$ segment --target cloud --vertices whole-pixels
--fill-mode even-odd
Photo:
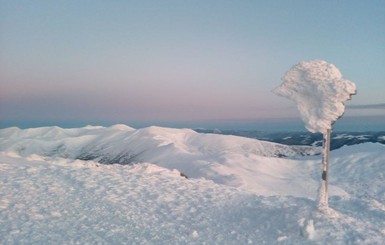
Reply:
[[[359,105],[348,105],[347,107],[350,109],[385,109],[385,103],[381,103],[377,104],[373,104]]]

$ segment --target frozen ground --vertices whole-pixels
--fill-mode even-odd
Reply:
[[[345,147],[332,152],[330,178],[331,183],[330,212],[323,216],[315,210],[315,196],[320,173],[320,156],[302,156],[293,153],[289,159],[276,157],[276,149],[282,149],[279,145],[239,137],[203,135],[184,130],[156,128],[136,130],[121,125],[108,128],[96,127],[66,130],[58,128],[48,128],[21,130],[15,128],[0,130],[0,244],[84,244],[88,243],[111,244],[385,244],[385,145],[369,143]],[[121,148],[152,149],[140,156],[149,160],[130,165],[112,164],[108,165],[98,163],[99,157],[87,161],[74,159],[84,150],[83,146],[93,146],[103,153],[117,154],[117,147],[108,147],[108,142],[115,146],[121,141]],[[189,179],[180,176],[180,170],[191,170]],[[124,140],[130,135],[136,135],[135,141]],[[216,164],[200,164],[205,159]],[[79,136],[89,129],[94,133]],[[58,149],[53,142],[59,142],[62,147]],[[287,152],[292,152],[287,148],[281,147]]]

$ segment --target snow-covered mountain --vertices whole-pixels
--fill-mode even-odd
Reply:
[[[213,133],[227,135],[233,135],[257,139],[266,141],[288,145],[295,145],[322,146],[323,135],[319,133],[316,134],[308,132],[301,131],[279,132],[264,131],[248,130],[238,130],[198,129],[194,129],[198,132],[205,133]],[[385,144],[385,131],[377,131],[355,132],[350,132],[338,131],[332,133],[331,151],[332,150],[338,149],[346,145],[352,145],[371,142],[372,143],[378,143]]]
[[[330,187],[330,212],[325,215],[316,210],[316,197],[321,171],[321,156],[311,154],[318,153],[319,148],[305,147],[292,147],[240,137],[197,133],[191,130],[153,127],[135,130],[124,125],[116,125],[108,128],[91,126],[74,129],[65,129],[54,127],[27,129],[10,128],[0,130],[0,244],[77,244],[93,243],[104,244],[385,244],[385,146],[376,142],[343,147],[331,152]],[[180,176],[180,172],[186,173],[189,179]]]
[[[74,129],[65,129],[57,127],[48,127],[27,129],[11,128],[0,130],[0,151],[14,151],[21,156],[28,156],[32,154],[48,157],[57,157],[95,161],[107,164],[132,164],[140,162],[150,162],[169,169],[177,169],[189,177],[196,178],[201,177],[212,180],[217,183],[225,184],[237,187],[249,185],[249,181],[254,182],[254,173],[249,171],[250,167],[256,172],[257,164],[265,161],[266,157],[290,157],[302,155],[313,155],[320,152],[319,148],[304,146],[290,146],[240,137],[198,133],[190,129],[179,129],[155,127],[150,127],[136,130],[125,125],[116,125],[109,127],[90,126]]]

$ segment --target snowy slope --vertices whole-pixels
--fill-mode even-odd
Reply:
[[[282,195],[266,197],[254,194],[203,179],[185,179],[176,171],[172,171],[147,163],[138,164],[133,166],[121,165],[105,165],[90,161],[73,160],[58,158],[50,158],[34,155],[23,157],[11,152],[0,154],[0,244],[83,244],[87,243],[110,244],[383,244],[385,240],[385,197],[383,188],[385,167],[382,159],[385,159],[384,145],[367,144],[353,147],[348,147],[334,152],[331,182],[345,189],[347,195],[336,195],[331,198],[330,205],[334,210],[331,214],[325,217],[314,211],[315,201],[310,199]],[[307,185],[313,177],[312,173],[308,173],[308,179],[303,179],[303,185]],[[294,178],[299,168],[292,168]],[[294,160],[299,162],[304,161],[319,164],[311,160]],[[288,179],[285,187],[291,186]],[[313,222],[313,226],[305,224]],[[275,174],[271,168],[271,174]]]
[[[186,180],[175,173],[149,164],[137,165],[133,167],[118,165],[97,165],[92,162],[58,160],[47,162],[36,159],[23,161],[2,156],[1,161],[1,180],[3,184],[1,188],[2,199],[0,206],[0,235],[3,243],[21,244],[40,243],[57,244],[92,243],[115,244],[202,244],[206,242],[210,244],[229,244],[255,242],[260,233],[273,232],[267,241],[274,241],[281,236],[275,229],[266,227],[257,234],[254,230],[258,220],[253,219],[272,208],[271,203],[277,206],[273,213],[279,214],[274,219],[283,218],[284,209],[292,209],[299,213],[299,208],[290,204],[285,208],[281,207],[280,198],[270,199],[260,199],[214,183],[206,180]],[[296,223],[295,217],[290,217],[287,223]],[[293,232],[298,228],[295,224],[288,227]],[[246,220],[242,220],[248,211],[252,215]]]
[[[331,190],[330,205],[332,209],[327,216],[317,213],[315,197],[320,177],[320,156],[299,156],[289,159],[271,157],[280,149],[286,153],[291,151],[279,145],[235,137],[198,134],[189,130],[166,129],[153,127],[136,131],[121,124],[112,128],[90,127],[78,129],[43,128],[22,130],[15,128],[0,130],[0,244],[210,244],[385,244],[385,145],[369,143],[341,148],[331,153],[330,185]],[[132,153],[150,149],[139,154],[148,159],[147,163],[140,162],[141,158],[136,158],[136,165],[104,164],[97,163],[105,153],[112,157],[128,147]],[[79,155],[98,146],[92,153],[102,152],[92,161],[75,160]],[[195,178],[185,178],[172,168],[191,170]]]
[[[264,192],[266,180],[276,178],[265,172],[265,166],[261,167],[266,161],[266,157],[309,155],[319,153],[319,148],[303,146],[289,146],[240,137],[209,134],[201,134],[189,129],[179,129],[152,127],[135,130],[124,125],[115,125],[107,128],[88,126],[84,128],[74,129],[64,129],[56,127],[51,127],[28,129],[8,128],[0,131],[0,151],[13,151],[22,156],[33,154],[44,156],[96,161],[103,163],[113,163],[130,164],[140,162],[149,162],[170,169],[177,169],[191,178],[204,178],[212,180],[217,183],[249,189],[258,188],[258,192],[264,194],[280,194],[279,186],[272,193],[270,189]],[[255,175],[257,171],[263,178],[259,187],[255,185]],[[297,196],[303,196],[302,191],[290,193]],[[282,172],[290,171],[289,164]]]

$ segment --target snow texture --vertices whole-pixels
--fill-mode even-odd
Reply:
[[[136,130],[126,126],[115,125],[110,127],[96,127],[88,126],[83,128],[67,129],[56,127],[47,127],[26,129],[8,128],[0,131],[0,151],[12,151],[21,156],[26,157],[32,154],[48,157],[58,157],[72,159],[91,160],[107,164],[119,163],[131,165],[140,162],[149,162],[170,169],[177,169],[189,177],[196,178],[202,177],[213,181],[219,184],[224,184],[236,187],[240,187],[250,190],[257,188],[259,192],[266,190],[266,194],[280,194],[280,187],[272,188],[270,183],[266,186],[266,180],[271,178],[273,182],[279,182],[279,179],[272,178],[271,174],[262,167],[270,157],[309,155],[320,153],[320,148],[301,146],[289,146],[240,137],[211,134],[201,134],[189,129],[179,129],[155,127],[155,126]],[[252,168],[261,174],[260,186],[255,185],[255,172],[248,171]],[[291,195],[301,196],[313,189],[303,191],[293,188]],[[291,171],[289,167],[280,169],[282,173]],[[293,185],[300,185],[300,179],[293,180]],[[278,167],[272,162],[271,168]],[[273,189],[277,190],[273,193]]]
[[[327,129],[331,129],[332,125],[337,119],[343,115],[345,108],[344,102],[350,99],[352,95],[356,93],[356,87],[354,83],[348,80],[342,78],[340,71],[334,65],[322,60],[313,60],[309,61],[304,61],[294,66],[282,77],[283,83],[278,87],[273,90],[275,94],[286,97],[292,100],[296,103],[302,119],[305,123],[305,127],[311,132],[319,132],[325,134]]]
[[[224,136],[219,138],[181,129],[150,128],[138,130],[120,126],[111,128],[93,127],[74,129],[61,129],[56,127],[20,130],[16,128],[0,130],[0,244],[385,244],[385,164],[385,145],[368,143],[340,148],[331,152],[330,209],[327,215],[317,212],[315,197],[319,177],[319,156],[297,156],[293,159],[278,158],[274,156],[261,156],[256,149],[272,152],[275,145],[259,143],[238,137]],[[112,164],[102,164],[95,160],[78,160],[71,157],[95,148],[113,159],[119,159],[113,154],[120,154],[118,139],[122,148],[128,147],[126,140],[133,136],[136,141],[127,141],[139,150],[150,149],[141,154],[141,158],[150,160],[132,165]],[[187,179],[180,175],[180,169],[191,170],[196,175]],[[234,187],[227,175],[235,176],[245,184]],[[264,148],[252,148],[254,144],[261,144]],[[202,164],[203,160],[212,164]],[[214,176],[216,183],[209,178]]]

